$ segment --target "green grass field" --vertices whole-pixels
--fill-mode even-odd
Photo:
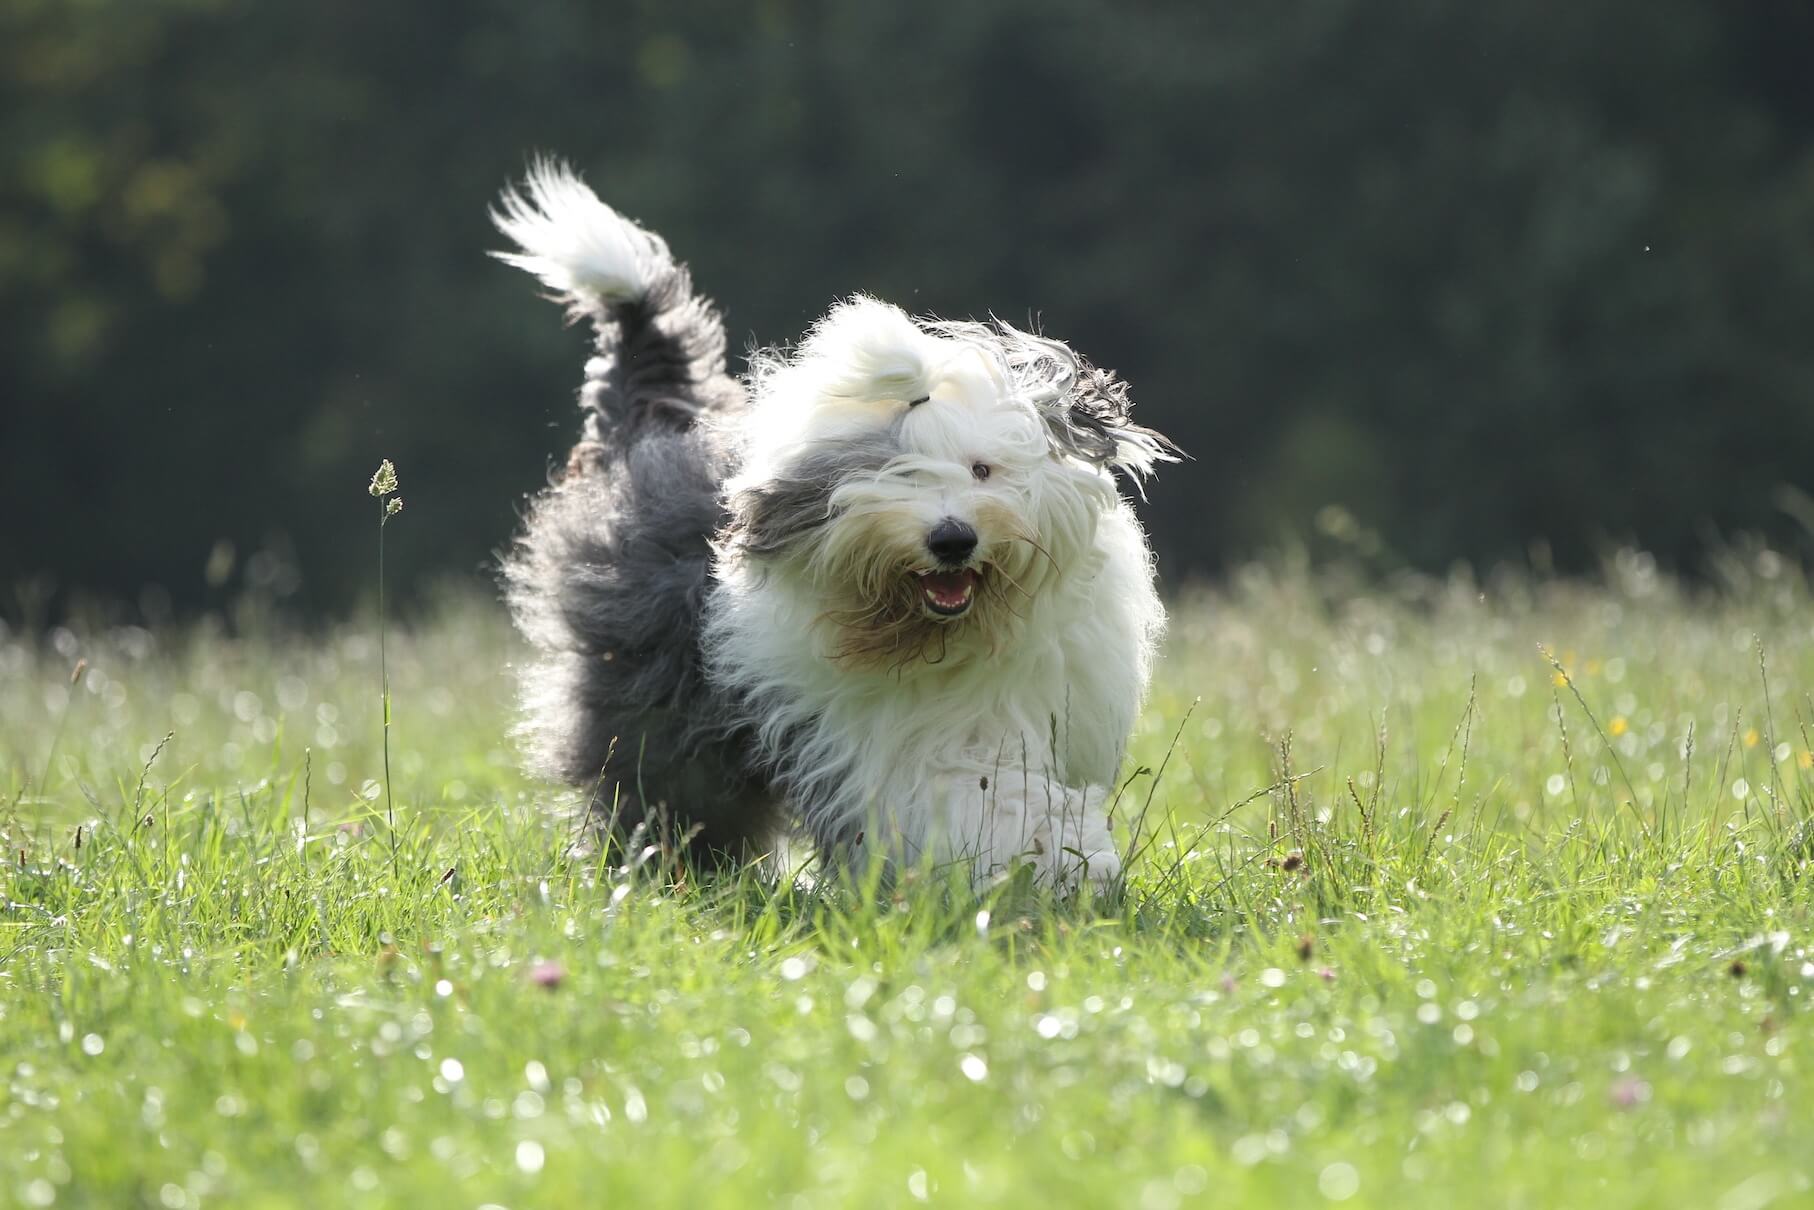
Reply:
[[[919,1203],[1055,1206],[1703,1207],[1725,1210],[1814,1205],[1810,856],[1814,856],[1814,606],[1807,581],[1769,556],[1732,567],[1723,593],[1692,595],[1623,557],[1599,586],[1414,582],[1372,591],[1275,567],[1181,601],[1119,811],[1146,839],[1124,895],[1065,904],[1010,881],[972,897],[931,875],[883,892],[746,877],[674,886],[663,862],[575,852],[559,794],[518,774],[507,735],[513,639],[494,606],[453,597],[392,632],[394,830],[382,795],[377,644],[369,624],[298,636],[259,620],[166,633],[100,627],[0,638],[0,1206],[887,1206]]]

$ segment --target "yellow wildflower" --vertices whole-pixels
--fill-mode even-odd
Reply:
[[[1743,737],[1743,743],[1746,748],[1753,748],[1759,743],[1760,737],[1758,732],[1754,727],[1746,731]]]
[[[1626,733],[1629,728],[1629,722],[1623,715],[1613,717],[1609,724],[1609,732],[1614,737],[1619,737]]]

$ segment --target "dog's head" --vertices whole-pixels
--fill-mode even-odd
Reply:
[[[1164,436],[1131,423],[1125,385],[1060,344],[1001,324],[918,322],[890,305],[859,297],[830,311],[795,352],[759,354],[753,366],[751,408],[739,418],[744,460],[728,487],[732,518],[726,550],[802,584],[837,633],[836,651],[843,658],[893,664],[940,659],[958,641],[999,642],[1054,583],[1090,568],[1098,517],[1117,502],[1114,471],[1143,476],[1176,453]]]

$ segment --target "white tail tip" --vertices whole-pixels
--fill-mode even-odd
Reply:
[[[522,186],[507,189],[491,212],[492,221],[521,251],[492,253],[499,259],[528,271],[571,305],[580,308],[600,302],[624,302],[644,297],[658,280],[673,270],[673,260],[664,240],[607,206],[564,162],[540,158],[532,163]]]

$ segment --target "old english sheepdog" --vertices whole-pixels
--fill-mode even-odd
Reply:
[[[1026,862],[1046,885],[1112,882],[1122,866],[1112,828],[1113,789],[1164,621],[1148,545],[1115,474],[1138,480],[1176,452],[1162,435],[1132,423],[1126,385],[1058,343],[1003,323],[929,321],[861,295],[836,304],[793,349],[755,352],[744,381],[727,372],[723,321],[661,238],[608,207],[566,167],[542,161],[491,215],[516,250],[495,255],[535,276],[597,335],[580,394],[582,433],[554,483],[534,500],[504,570],[509,605],[538,656],[522,675],[525,744],[538,771],[588,790],[594,812],[623,828],[671,826],[698,856],[758,856],[793,822],[832,860],[880,850],[889,862],[967,862],[978,879]]]

